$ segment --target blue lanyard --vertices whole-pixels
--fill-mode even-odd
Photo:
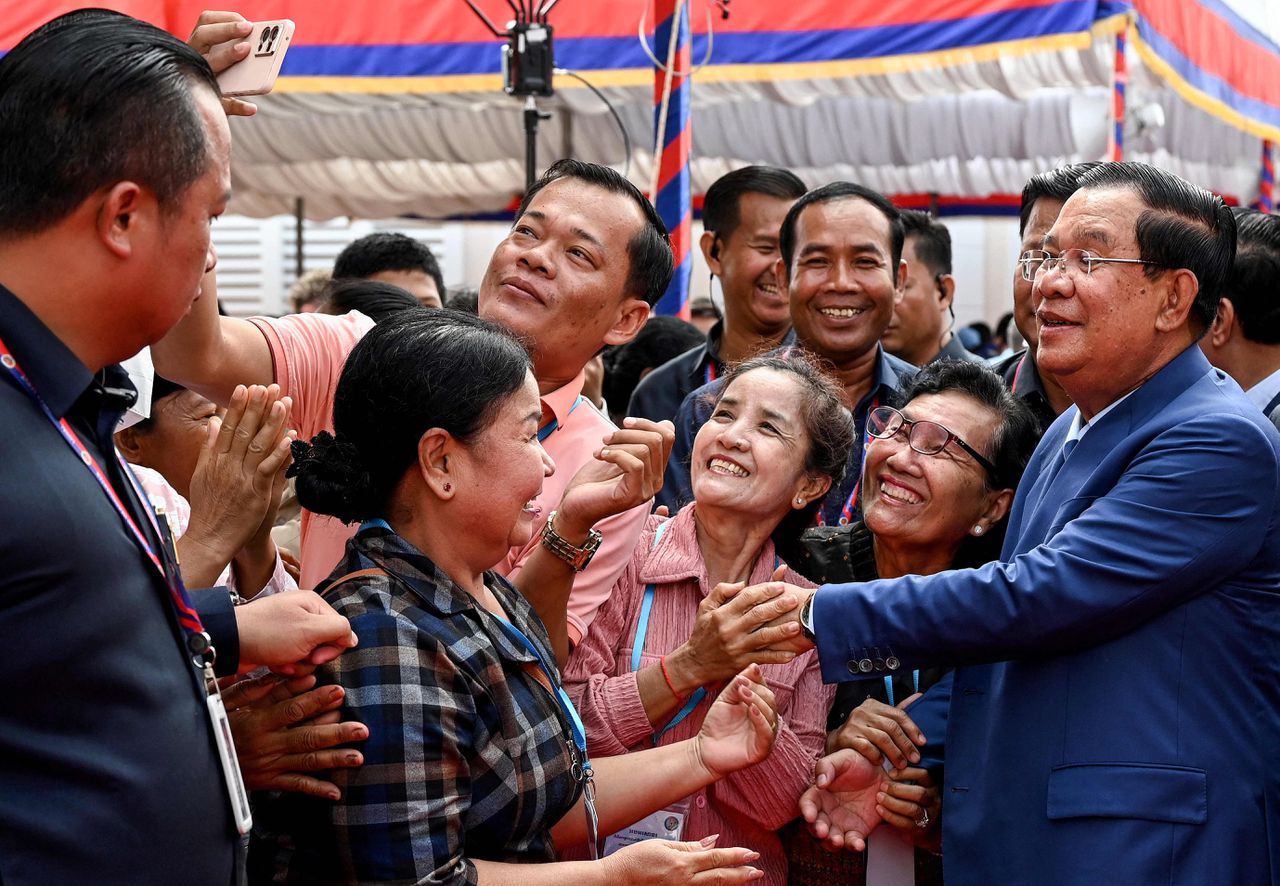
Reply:
[[[582,755],[584,769],[591,769],[587,753],[587,744],[584,724],[573,703],[538,649],[526,635],[511,623],[500,616],[493,616],[507,632],[510,637],[519,643],[536,658],[538,664],[554,689],[553,693],[563,713],[571,726],[575,745]]]
[[[537,431],[537,438],[540,443],[544,442],[552,433],[559,429],[559,424],[557,419],[553,416],[549,423]],[[574,402],[570,409],[568,414],[572,414],[581,403],[586,402],[586,398],[580,395]]]
[[[496,620],[511,637],[521,643],[526,650],[534,656],[553,689],[553,694],[572,729],[573,740],[581,759],[583,797],[587,831],[587,843],[591,860],[599,859],[599,825],[594,792],[592,767],[587,751],[585,727],[573,703],[538,649],[525,634],[504,618],[494,615]]]
[[[649,583],[644,591],[634,640],[631,661],[631,672],[639,671],[642,654],[647,637],[649,621],[656,592],[656,586]],[[652,742],[656,746],[663,736],[688,717],[706,696],[706,690],[700,686],[690,697],[672,719],[660,730],[653,735]],[[669,525],[670,521],[665,521],[657,527],[652,547],[656,549],[662,536]]]
[[[892,683],[892,678],[886,675],[883,679],[885,684],[888,702],[889,706],[895,706],[895,695]],[[912,674],[913,680],[913,692],[919,693],[919,670],[913,670]]]

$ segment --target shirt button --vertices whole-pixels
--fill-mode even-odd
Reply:
[[[864,658],[858,662],[859,671],[862,673],[870,673],[873,669],[873,662],[868,658]]]
[[[705,796],[700,794],[696,797],[695,801],[695,805],[697,808],[702,809],[706,807],[707,803]]]
[[[856,674],[860,673],[859,663],[858,660],[849,660],[847,663],[847,668],[851,674]]]

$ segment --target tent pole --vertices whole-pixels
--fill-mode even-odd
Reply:
[[[294,209],[295,231],[295,278],[302,278],[304,271],[304,257],[305,253],[304,232],[304,201],[303,197],[296,197]]]
[[[1128,78],[1126,56],[1126,29],[1122,29],[1116,33],[1116,48],[1113,84],[1113,117],[1114,125],[1110,148],[1110,160],[1120,163],[1124,158],[1124,129],[1126,105],[1126,94]]]
[[[1274,142],[1268,139],[1263,139],[1262,144],[1259,196],[1257,207],[1261,212],[1271,214],[1274,209],[1274,202],[1273,198],[1275,177],[1274,171],[1273,150]]]

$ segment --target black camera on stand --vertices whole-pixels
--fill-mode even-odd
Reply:
[[[553,30],[547,21],[548,13],[560,0],[506,0],[516,17],[505,31],[500,31],[483,11],[471,0],[463,0],[495,36],[507,40],[507,45],[502,48],[502,67],[504,90],[507,94],[525,98],[523,117],[526,140],[526,190],[532,187],[537,175],[536,140],[539,121],[549,119],[550,114],[538,110],[535,99],[539,96],[548,97],[553,95],[554,52],[552,38]]]
[[[504,89],[507,94],[524,97],[535,96],[550,97],[553,93],[552,79],[554,66],[553,31],[551,25],[541,22],[515,22],[507,33],[508,44],[502,48],[502,70],[504,81]]]

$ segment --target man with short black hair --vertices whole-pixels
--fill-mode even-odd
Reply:
[[[216,742],[225,734],[208,716],[204,649],[221,676],[257,665],[317,664],[355,642],[348,623],[311,592],[282,593],[232,609],[225,587],[187,594],[164,530],[113,446],[112,431],[137,393],[119,363],[160,337],[200,298],[200,277],[217,262],[208,231],[230,196],[230,132],[213,72],[197,51],[153,26],[111,11],[85,10],[65,14],[31,33],[0,60],[0,485],[6,503],[0,531],[0,806],[0,878],[8,886],[96,882],[225,886],[232,882],[237,842],[233,808]]]
[[[779,253],[773,274],[787,293],[797,346],[820,358],[843,389],[844,401],[854,417],[858,443],[851,451],[845,481],[830,490],[818,509],[818,521],[829,525],[846,524],[860,515],[860,481],[866,417],[878,405],[897,405],[902,385],[917,369],[884,351],[879,342],[892,316],[897,291],[906,273],[902,259],[904,231],[898,210],[880,193],[852,182],[834,182],[808,192],[793,204],[779,228]],[[676,435],[663,488],[655,500],[674,511],[692,500],[690,465],[694,438],[710,415],[713,388],[709,384],[687,395],[676,420]],[[807,508],[812,502],[797,502],[797,508]]]
[[[714,278],[719,278],[724,298],[724,318],[712,327],[705,343],[655,369],[637,385],[626,411],[629,415],[657,420],[674,419],[684,398],[694,389],[721,376],[726,367],[773,348],[790,338],[790,307],[776,277],[779,227],[792,203],[806,191],[800,179],[788,170],[764,166],[747,166],[730,172],[715,181],[707,191],[704,203],[704,232],[698,242]]]
[[[1074,403],[1045,433],[1016,491],[1001,561],[971,569],[806,590],[796,588],[798,633],[816,644],[826,679],[873,678],[934,666],[956,666],[946,730],[946,793],[942,818],[945,877],[949,886],[1019,883],[1269,883],[1280,866],[1274,809],[1280,808],[1280,783],[1271,775],[1280,738],[1280,672],[1273,646],[1280,633],[1280,522],[1280,434],[1195,345],[1214,318],[1235,250],[1235,221],[1221,199],[1162,170],[1136,163],[1103,163],[1084,175],[1029,261],[1040,365],[1060,381]],[[821,837],[834,825],[855,847],[875,820],[882,772],[852,750],[817,765],[820,784],[800,802]],[[905,753],[917,752],[906,736],[890,740]]]
[[[1251,400],[1280,428],[1280,217],[1247,208],[1234,208],[1238,235],[1235,260],[1212,327],[1199,342],[1210,362],[1233,377]]]
[[[1020,259],[1013,268],[1013,322],[1027,344],[1026,348],[1004,358],[996,358],[991,364],[1004,378],[1013,393],[1025,402],[1039,420],[1044,431],[1071,403],[1070,398],[1054,378],[1040,369],[1036,361],[1038,329],[1033,316],[1031,278],[1027,276],[1026,265]],[[1062,167],[1032,176],[1022,190],[1019,221],[1021,256],[1041,248],[1044,236],[1054,223],[1063,205],[1077,189],[1080,177],[1098,165],[1094,162],[1083,162]]]
[[[565,158],[550,167],[526,194],[508,234],[496,248],[479,288],[479,316],[509,328],[529,347],[545,413],[538,437],[557,466],[538,498],[533,537],[496,567],[541,606],[542,572],[526,583],[525,569],[541,548],[542,529],[576,470],[592,460],[606,438],[623,442],[638,429],[619,430],[582,397],[586,365],[604,346],[626,343],[640,331],[673,273],[673,255],[662,219],[638,189],[612,168]],[[203,298],[180,325],[152,350],[157,371],[219,403],[226,403],[237,384],[276,383],[294,400],[292,418],[303,440],[332,429],[333,396],[346,357],[373,323],[358,311],[335,317],[315,313],[246,320],[219,316]],[[563,653],[585,635],[596,610],[629,560],[648,513],[643,506],[600,522],[603,541],[587,567],[573,578],[567,617],[538,608],[558,650]],[[302,511],[302,586],[314,586],[330,574],[356,527]],[[589,527],[574,532],[557,523],[556,533],[573,547],[584,544]],[[215,284],[211,276],[203,284],[211,290]]]
[[[363,279],[392,284],[410,292],[424,307],[441,308],[446,289],[437,259],[426,245],[405,234],[385,231],[370,234],[360,238],[345,247],[334,262],[333,280]]]
[[[911,364],[922,367],[936,360],[950,359],[976,362],[982,360],[964,348],[953,331],[955,280],[952,274],[951,234],[943,223],[922,212],[903,210],[901,214],[905,232],[903,259],[907,270],[894,310],[894,315],[881,340],[882,344],[888,352]]]

